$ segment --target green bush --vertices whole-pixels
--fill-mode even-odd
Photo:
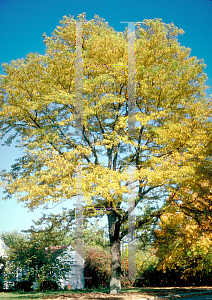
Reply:
[[[40,283],[39,286],[39,291],[48,291],[50,290],[57,291],[59,288],[57,283],[53,281],[44,281]]]
[[[135,279],[135,281],[128,279],[124,279],[122,283],[122,286],[127,286],[125,287],[132,286],[143,286],[143,285],[145,281],[145,285],[147,285],[148,279],[148,274],[150,274],[154,271],[158,264],[159,260],[156,256],[155,253],[154,249],[149,249],[148,251],[144,251],[140,250],[136,251],[136,277],[145,277],[145,279]],[[122,264],[123,276],[127,278],[127,264],[128,260],[127,255],[127,250],[126,250],[122,252]]]
[[[4,283],[4,279],[3,281],[5,266],[6,262],[4,258],[0,256],[0,290],[3,290]]]
[[[24,280],[20,281],[18,281],[14,282],[14,289],[18,291],[23,291],[27,292],[32,291],[32,282]]]
[[[156,255],[156,251],[152,248],[147,251],[138,251],[136,257],[137,277],[145,277],[141,280],[136,280],[135,286],[141,286],[172,287],[177,286],[181,287],[186,286],[197,286],[206,285],[211,286],[210,278],[212,273],[209,274],[201,272],[197,272],[195,276],[190,276],[186,279],[182,278],[184,271],[186,267],[177,267],[174,269],[168,269],[164,272],[161,270],[157,270],[160,260]]]

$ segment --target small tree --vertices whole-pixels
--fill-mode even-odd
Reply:
[[[45,235],[40,233],[36,235],[31,233],[31,234],[28,240],[23,240],[16,244],[11,244],[9,249],[8,254],[7,262],[5,270],[5,278],[10,282],[19,281],[37,282],[40,289],[43,282],[55,282],[62,278],[65,278],[67,273],[71,271],[70,259],[69,255],[64,255],[63,251],[65,250],[65,247],[51,248],[51,245],[45,237]]]

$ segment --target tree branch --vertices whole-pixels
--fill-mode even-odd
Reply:
[[[160,209],[152,213],[147,216],[145,216],[135,224],[135,230],[139,229],[143,224],[147,223],[153,219],[154,217],[158,217],[158,218],[165,213],[166,213],[167,209],[168,208],[164,208]],[[121,233],[120,238],[121,241],[125,235],[126,236],[128,233],[128,229],[124,229]],[[127,221],[128,219],[128,215],[126,219]]]
[[[97,155],[94,147],[92,146],[90,141],[86,135],[85,128],[84,124],[83,126],[83,131],[82,129],[84,139],[88,144],[91,149],[93,154],[95,158],[95,165],[98,165],[99,164]]]
[[[137,197],[135,201],[135,206],[134,204],[126,211],[124,215],[120,220],[121,224],[122,224],[129,219],[128,218],[128,217],[134,209],[135,207],[136,209],[136,207],[145,195],[155,188],[159,186],[153,186],[155,187],[151,187],[146,190],[147,191],[142,192],[140,191],[138,195],[138,199]]]

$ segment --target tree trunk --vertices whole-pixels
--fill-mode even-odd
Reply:
[[[110,244],[111,262],[111,268],[110,289],[110,294],[117,294],[121,292],[121,262],[120,241],[119,235],[120,229],[120,225],[118,220],[117,222],[117,218],[115,212],[111,211],[108,215],[109,233]]]

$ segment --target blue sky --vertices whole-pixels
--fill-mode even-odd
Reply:
[[[37,0],[33,1],[25,0],[0,0],[0,62],[8,62],[24,57],[30,52],[37,52],[44,55],[45,48],[42,37],[43,32],[50,35],[59,23],[63,16],[71,14],[76,18],[78,14],[86,12],[87,20],[92,19],[96,14],[103,18],[117,31],[123,31],[127,25],[119,22],[128,21],[142,21],[145,19],[161,18],[165,23],[169,23],[173,22],[178,28],[182,28],[185,32],[184,36],[179,36],[179,42],[184,46],[191,48],[191,55],[200,59],[203,58],[207,67],[205,71],[208,77],[207,85],[212,86],[212,1],[208,0],[138,0],[134,1],[118,0],[103,0],[99,1],[95,0],[91,1],[83,0],[74,1],[68,0]],[[2,189],[0,189],[0,232],[16,229],[18,230],[27,229],[32,225],[31,219],[38,219],[42,211],[40,208],[34,212],[29,212],[20,202],[18,205],[15,198],[7,201],[1,200],[2,196]],[[13,145],[10,147],[4,147],[0,146],[0,153],[1,155],[0,168],[4,168],[9,169],[11,164],[15,162],[15,158],[19,157],[20,153]],[[57,212],[61,211],[61,206],[57,208],[48,212]],[[212,92],[212,87],[207,92],[208,97]],[[1,68],[0,73],[4,74]],[[71,204],[67,203],[66,207]]]

